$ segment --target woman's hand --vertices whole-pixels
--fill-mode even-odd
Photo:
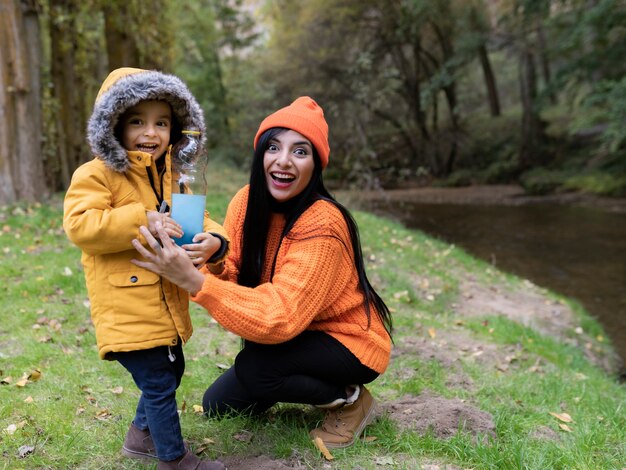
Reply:
[[[198,267],[202,266],[216,252],[221,248],[221,241],[219,238],[212,235],[209,233],[203,232],[195,235],[193,239],[193,243],[182,245],[182,248],[185,249],[189,257],[192,261],[194,265]]]
[[[158,236],[163,245],[152,235],[147,227],[141,225],[140,230],[152,251],[143,246],[136,238],[132,240],[133,247],[143,256],[144,260],[131,259],[133,264],[153,272],[165,278],[194,295],[201,290],[204,279],[204,275],[198,271],[185,250],[177,246],[164,229],[160,222],[156,222],[155,227]]]

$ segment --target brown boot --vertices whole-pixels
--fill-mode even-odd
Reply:
[[[131,423],[123,444],[122,450],[122,454],[127,457],[141,459],[156,459],[157,457],[155,447],[149,431],[147,430],[141,430]]]
[[[183,470],[226,470],[226,467],[220,461],[205,461],[201,460],[188,448],[185,454],[177,459],[172,461],[166,461],[160,460],[157,466],[157,470],[166,470],[170,469]]]
[[[366,388],[362,386],[357,386],[357,390],[358,398],[354,401],[348,399],[347,403],[327,411],[325,418],[321,426],[309,432],[312,439],[319,437],[323,441],[327,448],[343,448],[352,445],[359,437],[364,429],[373,419],[375,414],[376,402]]]

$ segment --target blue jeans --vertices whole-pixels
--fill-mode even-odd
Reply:
[[[185,361],[180,340],[177,345],[170,347],[165,346],[144,350],[112,353],[112,357],[125,367],[131,374],[141,393],[133,423],[140,430],[148,429],[152,437],[159,460],[170,461],[182,456],[186,452],[183,441],[180,425],[175,395],[185,369]]]

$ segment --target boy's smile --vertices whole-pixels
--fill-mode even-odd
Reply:
[[[122,117],[122,144],[125,149],[145,152],[150,154],[156,162],[165,152],[169,144],[172,121],[172,112],[169,104],[161,101],[151,100],[149,101],[143,101],[126,111]]]

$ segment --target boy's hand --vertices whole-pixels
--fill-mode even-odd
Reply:
[[[210,234],[210,233],[203,232],[195,235],[193,239],[194,244],[188,244],[182,245],[182,248],[186,250],[188,255],[192,261],[194,265],[199,266],[203,265],[216,252],[220,249],[222,243],[220,239]]]
[[[160,213],[156,211],[147,211],[146,214],[148,221],[148,229],[152,235],[158,238],[156,227],[158,221],[161,225],[162,229],[172,238],[179,238],[183,236],[183,231],[181,226],[173,219],[169,217],[169,213]]]

